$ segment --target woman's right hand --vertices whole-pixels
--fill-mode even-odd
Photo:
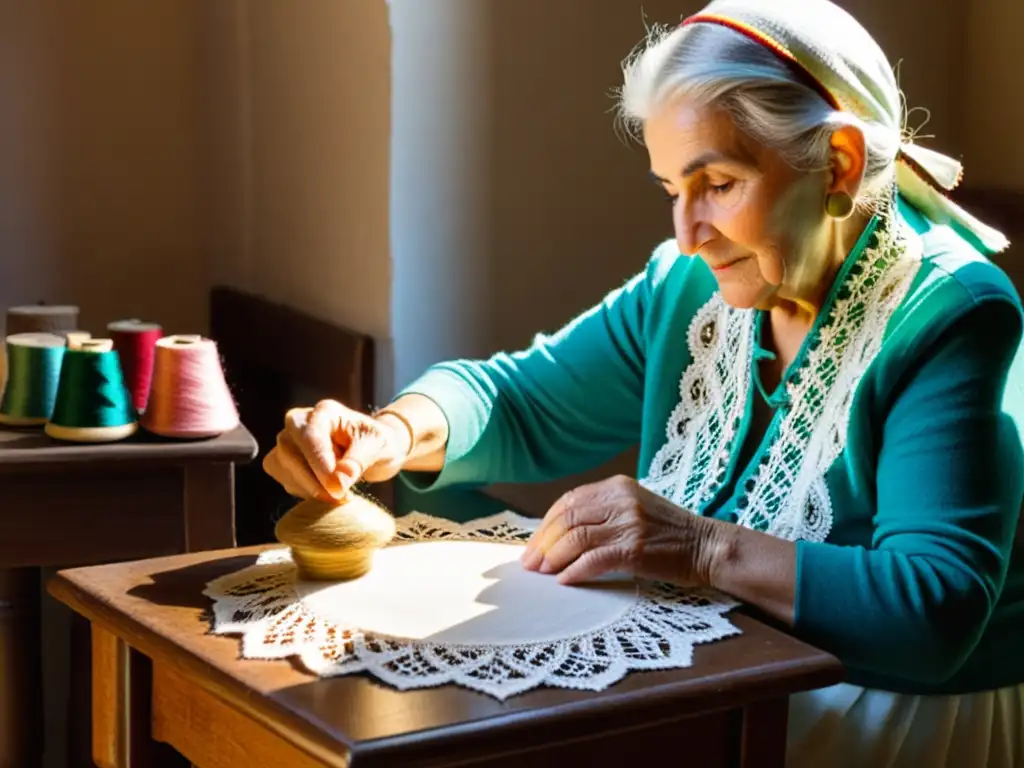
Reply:
[[[304,499],[315,498],[327,501],[342,499],[360,478],[370,482],[383,482],[398,474],[412,449],[412,434],[401,420],[387,414],[375,418],[353,410],[336,401],[325,399],[312,408],[294,408],[285,415],[285,428],[278,434],[276,446],[264,458],[263,469],[293,496]]]

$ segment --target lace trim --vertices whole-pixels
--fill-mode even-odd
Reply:
[[[681,378],[679,386],[680,401],[669,417],[666,432],[667,440],[651,462],[650,473],[641,483],[650,490],[665,497],[685,509],[700,510],[718,493],[725,479],[737,432],[744,416],[752,366],[754,315],[728,306],[717,291],[696,314],[688,329],[688,341],[692,362]]]
[[[788,407],[754,473],[745,482],[745,493],[738,501],[738,524],[791,540],[824,541],[832,530],[833,516],[831,500],[824,476],[845,447],[850,411],[858,383],[879,350],[887,324],[905,296],[921,264],[921,242],[900,220],[893,232],[887,219],[879,223],[871,243],[849,270],[826,321],[821,324],[799,370],[787,383]],[[648,476],[640,483],[684,508],[697,512],[721,489],[730,457],[736,449],[736,435],[749,395],[755,313],[727,308],[717,292],[697,314],[688,336],[693,361],[681,377],[681,402],[668,418],[667,441],[653,459]],[[707,390],[717,396],[698,398],[693,393]]]
[[[378,636],[355,627],[336,625],[311,611],[296,590],[296,572],[287,549],[264,552],[255,565],[211,581],[203,593],[213,600],[213,634],[242,636],[242,657],[253,659],[298,658],[308,671],[323,677],[365,671],[402,691],[453,683],[502,699],[542,685],[571,689],[600,690],[622,679],[629,671],[690,667],[694,646],[739,634],[739,630],[723,616],[739,603],[709,590],[687,590],[656,582],[639,582],[639,599],[621,618],[600,630],[556,641],[502,646],[466,646],[415,641]],[[462,525],[415,512],[398,519],[397,541],[461,540],[524,543],[538,522],[507,512]]]

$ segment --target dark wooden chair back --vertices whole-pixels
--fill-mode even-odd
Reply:
[[[372,337],[326,322],[290,307],[228,287],[214,287],[210,295],[210,336],[217,342],[227,378],[243,421],[259,443],[258,460],[237,469],[236,486],[237,534],[239,546],[273,541],[273,525],[295,501],[262,470],[262,459],[274,445],[286,412],[292,407],[313,405],[317,399],[334,398],[356,408],[370,408],[374,399],[375,348]]]

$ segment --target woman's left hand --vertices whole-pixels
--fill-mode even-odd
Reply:
[[[558,574],[559,581],[565,584],[580,583],[610,572],[626,572],[638,577],[686,586],[709,584],[714,521],[683,510],[641,486],[633,478],[618,476],[569,491],[553,505],[532,537],[522,558],[523,568],[547,574]]]

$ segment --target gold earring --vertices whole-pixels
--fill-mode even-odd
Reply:
[[[846,192],[840,191],[839,192],[827,193],[825,201],[825,208],[828,215],[835,219],[842,220],[848,218],[852,215],[854,208],[854,202],[852,197]]]

